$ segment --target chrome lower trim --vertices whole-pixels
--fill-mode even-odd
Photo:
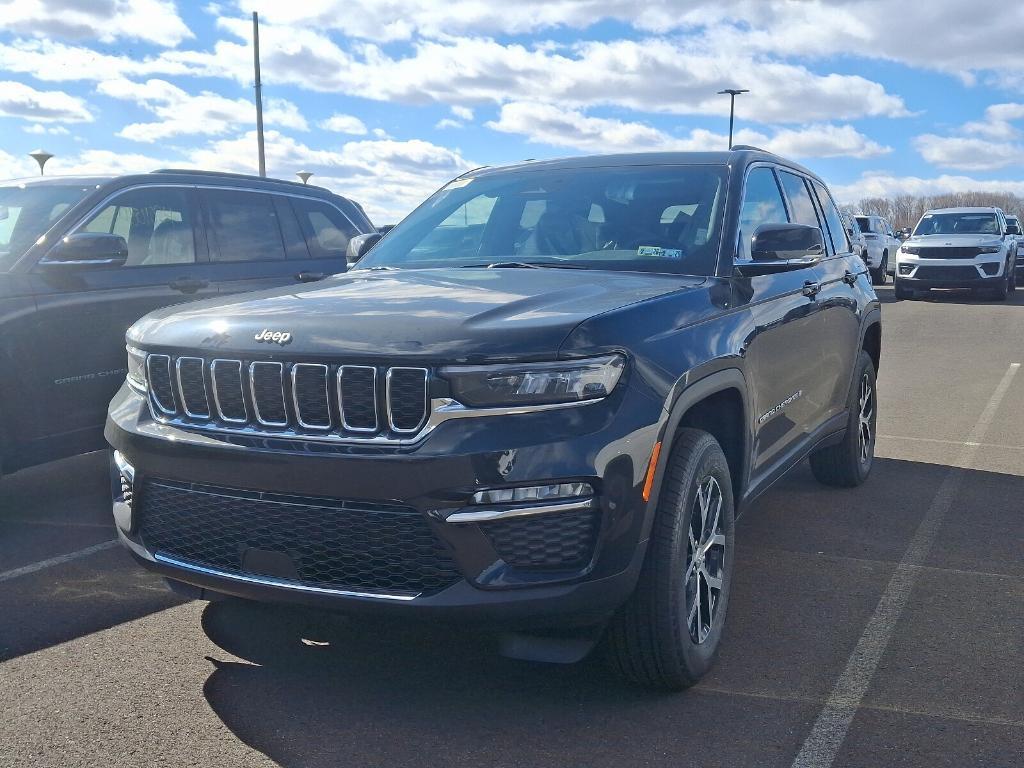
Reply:
[[[486,408],[469,408],[450,398],[434,398],[431,402],[431,410],[427,420],[419,432],[408,437],[394,437],[386,435],[376,435],[369,437],[358,437],[333,433],[311,433],[299,432],[292,429],[283,429],[270,432],[249,426],[234,428],[210,422],[198,423],[160,414],[151,404],[150,413],[156,422],[188,431],[259,438],[285,439],[309,442],[326,442],[345,445],[407,446],[419,443],[441,424],[456,419],[527,414],[588,406],[601,402],[603,398],[575,402],[525,406]]]
[[[502,520],[506,519],[563,512],[582,511],[594,509],[592,497],[582,501],[576,500],[566,503],[492,509],[486,509],[470,512],[466,511],[453,513],[447,517],[445,522],[452,523],[477,523]]]
[[[392,601],[407,602],[419,597],[421,593],[410,594],[369,593],[350,590],[316,587],[273,577],[239,574],[189,563],[157,552],[153,557],[157,562],[192,572],[218,577],[242,583],[281,588],[303,593],[375,599]]]
[[[134,484],[135,472],[134,468],[119,451],[115,450],[113,455],[115,465],[120,473],[130,484]]]

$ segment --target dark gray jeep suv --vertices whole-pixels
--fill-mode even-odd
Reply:
[[[865,263],[849,247],[842,218],[824,184],[806,169],[766,152],[747,148],[727,153],[634,155],[579,158],[473,171],[446,185],[391,231],[349,272],[310,286],[205,302],[151,314],[128,330],[128,380],[110,406],[106,435],[114,451],[114,516],[121,539],[137,560],[195,598],[220,595],[475,624],[500,631],[508,653],[539,659],[576,659],[602,639],[614,667],[642,684],[673,689],[692,684],[710,667],[723,633],[734,561],[735,514],[808,455],[819,481],[849,487],[863,482],[872,467],[876,418],[875,377],[880,355],[880,310]]]

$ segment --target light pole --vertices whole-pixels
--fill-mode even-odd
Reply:
[[[252,12],[255,83],[255,94],[257,129],[258,159],[259,177],[266,177],[262,100],[262,88],[260,68],[259,37],[258,15],[256,11]]]
[[[718,94],[723,95],[727,94],[730,95],[730,111],[728,148],[731,150],[733,145],[733,131],[734,121],[735,99],[737,95],[749,92],[749,89],[725,89],[718,92]]]
[[[28,155],[37,161],[40,169],[40,176],[44,175],[44,167],[47,161],[55,156],[41,149],[37,149]]]

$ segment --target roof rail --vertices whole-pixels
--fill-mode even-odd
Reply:
[[[275,178],[263,177],[253,174],[247,174],[227,172],[205,170],[182,168],[162,168],[152,171],[152,173],[159,174],[174,174],[195,175],[211,177],[229,178],[269,182],[292,185],[302,187],[315,186],[317,185],[308,185],[301,182]]]
[[[776,154],[774,153],[759,147],[751,145],[737,144],[731,147],[731,151],[754,151],[763,152],[767,154]]]

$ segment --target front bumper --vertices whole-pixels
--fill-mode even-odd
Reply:
[[[419,445],[395,447],[311,444],[296,440],[202,434],[153,421],[144,398],[125,387],[113,400],[105,433],[121,462],[112,464],[115,521],[122,541],[141,565],[168,578],[215,593],[265,601],[297,603],[342,611],[395,613],[513,627],[535,627],[598,621],[610,615],[633,590],[644,557],[650,511],[641,497],[646,467],[660,427],[661,405],[623,385],[604,401],[590,406],[541,413],[471,419],[443,424]],[[398,506],[418,536],[432,536],[447,558],[453,577],[428,589],[394,587],[385,571],[415,568],[400,559],[404,533],[393,531],[398,561],[385,563],[389,550],[374,549],[375,575],[384,588],[309,578],[310,547],[317,545],[329,560],[331,542],[358,560],[343,527],[327,530],[318,524],[340,507],[375,516]],[[587,482],[595,489],[592,497],[575,503],[591,513],[595,524],[582,557],[577,527],[565,535],[577,537],[572,562],[558,562],[559,526],[534,528],[525,516],[511,543],[488,522],[449,522],[449,517],[480,511],[470,500],[476,490],[559,483]],[[161,488],[161,505],[199,498],[203,505],[178,511],[157,537],[152,526],[154,488]],[[262,504],[275,516],[288,509],[305,510],[303,521],[262,532],[257,547],[247,532],[261,527]],[[208,530],[190,524],[196,515],[220,514],[227,503],[250,514]],[[213,557],[186,543],[214,536],[222,546]],[[550,563],[530,556],[530,546],[555,548]],[[224,547],[237,547],[239,561],[225,565]],[[549,504],[554,513],[529,516],[531,521],[553,520],[559,504]],[[375,533],[361,529],[358,535],[375,547]],[[234,530],[231,541],[224,540],[224,529]]]
[[[898,281],[905,286],[916,290],[939,289],[969,289],[990,287],[1004,278],[1005,262],[998,258],[984,261],[974,260],[930,259],[911,259],[901,255],[897,264],[895,276]]]

